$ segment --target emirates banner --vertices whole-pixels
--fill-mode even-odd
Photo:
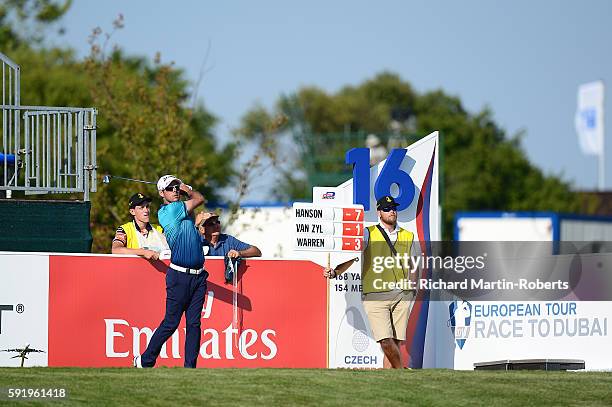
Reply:
[[[130,367],[134,354],[142,353],[164,315],[166,264],[135,257],[120,257],[109,255],[52,255],[40,253],[0,253],[0,367],[21,366],[23,350],[29,349],[23,366]],[[206,300],[202,310],[202,334],[198,367],[254,367],[320,368],[341,366],[358,367],[379,367],[382,361],[377,344],[371,338],[367,319],[363,319],[357,290],[342,291],[343,303],[331,293],[317,263],[298,260],[249,260],[241,265],[237,286],[224,284],[222,258],[207,258],[206,267],[210,274]],[[612,301],[581,301],[575,297],[552,301],[437,301],[429,303],[446,307],[445,312],[428,325],[427,334],[448,341],[427,365],[434,367],[448,367],[449,356],[455,369],[472,369],[475,362],[506,359],[560,358],[585,360],[586,369],[611,369],[612,363],[608,350],[611,336]],[[183,366],[185,328],[184,321],[166,344],[158,360],[158,366]],[[334,291],[345,284],[353,284],[349,279],[330,283]],[[335,319],[334,304],[343,311],[341,319]],[[318,263],[327,261],[321,253]]]
[[[72,256],[25,254],[19,256],[0,254],[0,261],[3,284],[0,291],[0,305],[6,303],[1,315],[0,347],[4,350],[22,348],[27,343],[45,353],[29,354],[25,366],[130,367],[134,354],[141,354],[146,348],[148,341],[163,318],[165,309],[165,274],[167,263],[107,255]],[[207,294],[202,313],[202,332],[199,367],[253,367],[326,368],[326,314],[327,310],[326,283],[320,276],[319,267],[310,262],[298,261],[251,260],[241,264],[237,286],[224,284],[222,258],[207,258],[205,266],[209,274]],[[183,366],[185,326],[184,318],[178,329],[167,342],[158,360],[158,366]],[[1,353],[0,366],[19,366],[20,358],[10,359],[16,354]],[[20,315],[16,309],[19,303],[26,309]]]

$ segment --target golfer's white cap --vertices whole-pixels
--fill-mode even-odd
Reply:
[[[173,175],[164,175],[158,180],[157,185],[158,191],[162,191],[163,190],[171,184],[172,182],[177,181],[182,184],[182,181]]]

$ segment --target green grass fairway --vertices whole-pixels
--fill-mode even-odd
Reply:
[[[367,406],[394,405],[484,406],[501,405],[531,406],[536,405],[612,405],[612,373],[542,372],[527,371],[501,372],[474,372],[443,370],[368,371],[283,369],[201,369],[191,370],[178,368],[136,369],[122,368],[94,369],[61,368],[0,368],[1,405],[6,405],[6,392],[8,387],[66,388],[68,392],[67,400],[55,401],[51,405],[73,404],[122,405],[164,405],[168,406],[207,405],[316,405],[363,405]],[[17,401],[14,405],[27,405],[25,401]]]

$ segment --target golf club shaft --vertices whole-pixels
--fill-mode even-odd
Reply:
[[[147,184],[151,184],[155,185],[156,183],[154,182],[141,180],[124,177],[111,175],[106,175],[109,177],[108,180],[110,183],[110,179],[115,178],[116,178],[128,181],[143,183]]]

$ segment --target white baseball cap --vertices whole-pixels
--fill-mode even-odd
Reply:
[[[173,175],[165,175],[161,177],[160,177],[157,183],[158,192],[159,191],[165,190],[165,188],[169,186],[172,182],[177,181],[182,184],[182,181]]]

